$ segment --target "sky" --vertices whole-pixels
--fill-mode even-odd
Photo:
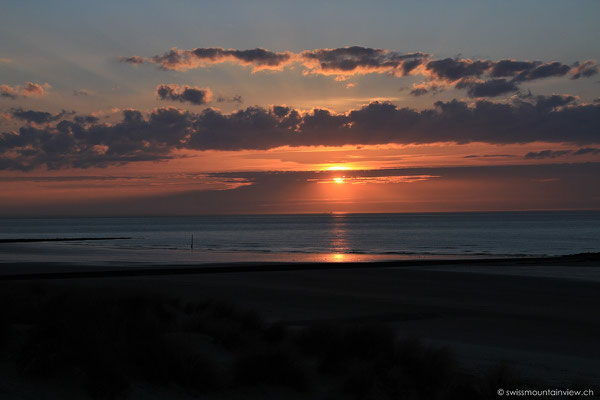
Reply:
[[[176,215],[254,213],[419,212],[600,209],[600,52],[599,1],[404,1],[251,1],[103,1],[5,1],[0,19],[0,216],[74,215]]]

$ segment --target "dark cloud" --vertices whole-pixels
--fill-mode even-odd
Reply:
[[[518,88],[514,81],[508,81],[502,78],[503,79],[494,79],[486,81],[479,81],[461,80],[456,85],[457,89],[467,88],[467,92],[468,96],[477,98],[484,97],[495,97],[506,94],[517,92]]]
[[[414,96],[421,96],[426,94],[430,91],[429,90],[423,87],[417,87],[413,89],[408,93]]]
[[[146,58],[138,56],[131,56],[129,57],[120,57],[119,60],[121,62],[130,64],[134,65],[138,65],[146,62],[147,60]]]
[[[578,156],[583,155],[595,155],[600,154],[600,148],[586,147],[588,148],[581,148],[575,151],[571,150],[545,150],[538,152],[531,152],[526,154],[524,158],[531,159],[538,159],[555,158],[570,155]]]
[[[509,93],[513,93],[519,90],[518,83],[552,77],[562,77],[571,71],[571,67],[559,62],[543,63],[539,61],[527,61],[505,60],[496,61],[486,60],[452,59],[447,57],[446,59],[429,61],[425,66],[425,70],[429,73],[431,79],[442,81],[447,85],[453,85],[458,89],[467,89],[468,97],[494,97]],[[592,70],[595,65],[592,61],[579,65],[581,71],[574,74],[573,78],[577,79],[585,73],[589,76],[593,75]]]
[[[582,63],[576,62],[573,67],[572,72],[573,74],[572,79],[578,79],[584,77],[590,77],[599,73],[600,69],[597,63],[591,60],[588,60]]]
[[[530,69],[522,71],[513,78],[517,81],[528,81],[545,78],[554,77],[560,77],[565,75],[571,70],[570,66],[563,64],[559,62],[553,62],[538,65]]]
[[[368,48],[357,46],[331,49],[319,49],[301,52],[300,57],[306,67],[310,69],[312,73],[320,73],[330,75],[348,75],[370,73],[375,72],[379,73],[388,72],[400,76],[406,75],[420,65],[429,55],[424,53],[411,53],[403,54],[396,52],[382,49]]]
[[[574,152],[573,151],[573,155],[595,155],[600,154],[600,148],[581,148]]]
[[[429,93],[434,94],[444,90],[444,87],[430,82],[431,83],[425,83],[413,84],[413,89],[408,93],[416,97],[424,95]]]
[[[495,77],[512,77],[522,72],[531,70],[542,63],[538,61],[520,61],[508,59],[509,60],[501,60],[494,63],[493,64],[490,70],[490,76]]]
[[[191,50],[184,50],[173,48],[171,50],[161,55],[156,55],[149,60],[159,65],[161,69],[168,70],[178,70],[182,71],[210,64],[226,62],[236,62],[243,65],[252,66],[254,70],[267,69],[278,69],[282,67],[290,61],[292,57],[291,53],[285,52],[275,52],[259,48],[247,50],[243,50],[216,48],[198,48]]]
[[[0,169],[30,169],[42,166],[53,168],[73,167],[82,168],[140,161],[156,161],[174,157],[177,149],[212,150],[262,150],[285,146],[329,146],[455,142],[460,144],[474,142],[497,144],[544,142],[585,144],[600,143],[600,104],[573,104],[568,107],[549,107],[546,103],[557,104],[557,100],[539,96],[532,102],[519,100],[513,103],[497,103],[481,100],[471,104],[457,100],[435,103],[435,108],[420,110],[398,107],[390,103],[373,102],[361,108],[340,114],[318,108],[304,114],[285,105],[270,108],[250,107],[227,114],[210,108],[198,113],[187,112],[171,108],[158,108],[146,116],[137,110],[125,110],[121,121],[113,125],[63,119],[54,126],[39,127],[25,126],[16,131],[0,134]]]
[[[541,110],[550,110],[559,107],[574,103],[578,99],[574,96],[568,95],[559,95],[555,94],[548,96],[536,96],[536,107]]]
[[[210,89],[204,88],[192,87],[185,85],[167,84],[164,84],[157,86],[156,91],[158,97],[162,100],[168,100],[182,102],[188,102],[197,105],[202,105],[207,103],[211,100],[212,94]]]
[[[478,77],[487,72],[493,64],[491,61],[485,60],[481,60],[455,59],[447,58],[441,60],[429,61],[425,66],[426,70],[430,72],[436,79],[446,80],[452,82],[457,81],[463,78]]]
[[[73,118],[73,119],[76,123],[81,124],[93,124],[99,122],[99,118],[95,116],[91,115],[78,115]]]
[[[40,124],[53,122],[58,120],[60,120],[63,116],[74,113],[63,110],[60,113],[54,114],[42,111],[30,110],[25,110],[22,108],[14,108],[9,111],[9,115],[14,118],[20,120],[28,122]]]
[[[216,98],[216,102],[221,103],[236,103],[240,104],[243,103],[243,99],[241,95],[236,95],[229,97],[223,96],[219,96]]]
[[[463,158],[512,158],[517,156],[510,154],[487,154],[485,155],[468,155]]]
[[[538,159],[555,158],[564,156],[569,154],[572,152],[569,150],[560,150],[556,151],[550,150],[542,150],[544,151],[536,152],[530,152],[525,155],[526,160],[527,159]]]

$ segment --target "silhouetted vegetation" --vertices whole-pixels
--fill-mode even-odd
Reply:
[[[11,361],[23,380],[37,382],[68,377],[93,399],[127,398],[133,387],[144,385],[152,390],[183,393],[193,397],[207,394],[227,398],[237,398],[239,394],[255,390],[249,397],[260,398],[262,393],[278,390],[282,397],[348,399],[466,399],[497,398],[496,388],[528,386],[506,368],[498,367],[475,376],[464,373],[448,350],[430,347],[415,340],[399,340],[391,327],[382,324],[368,325],[333,323],[291,328],[280,324],[266,324],[257,314],[223,301],[186,302],[153,295],[133,295],[116,292],[71,290],[56,294],[36,286],[21,296],[5,293],[0,322],[0,343],[13,342]]]

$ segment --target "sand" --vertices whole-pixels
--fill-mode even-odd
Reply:
[[[451,348],[465,368],[473,370],[500,362],[510,365],[527,377],[556,385],[578,388],[584,383],[600,385],[600,282],[594,279],[585,280],[585,270],[591,275],[598,274],[600,263],[593,259],[520,261],[516,260],[424,263],[413,262],[348,265],[275,265],[266,266],[248,265],[229,266],[230,271],[200,269],[195,273],[179,269],[178,274],[159,273],[131,274],[115,268],[103,275],[102,269],[88,269],[89,277],[68,274],[78,270],[75,266],[63,266],[59,275],[40,275],[40,266],[6,266],[0,279],[2,287],[31,284],[23,272],[37,273],[36,280],[44,278],[46,284],[54,285],[106,287],[158,292],[192,299],[210,297],[228,299],[259,312],[267,321],[281,321],[290,325],[299,325],[322,320],[349,321],[384,321],[394,326],[400,336],[418,338],[426,342]],[[544,268],[548,269],[550,277],[544,277]],[[518,267],[530,272],[519,274]]]

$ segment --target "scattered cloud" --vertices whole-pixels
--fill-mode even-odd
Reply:
[[[581,148],[576,151],[572,153],[575,155],[588,155],[586,154],[596,155],[600,154],[600,148]]]
[[[292,54],[288,52],[275,52],[259,48],[248,50],[243,50],[216,48],[198,48],[190,50],[182,50],[177,48],[173,48],[164,54],[151,57],[149,61],[156,64],[163,70],[171,70],[182,71],[214,64],[228,62],[236,63],[247,66],[251,66],[254,71],[266,69],[276,70],[282,68],[292,60]]]
[[[236,103],[240,104],[243,103],[243,99],[241,95],[235,95],[230,97],[224,96],[219,96],[216,98],[216,102],[221,103]]]
[[[132,56],[126,57],[121,57],[120,56],[119,61],[123,63],[127,63],[133,65],[139,65],[144,63],[147,62],[147,59],[143,57],[135,56],[136,55]]]
[[[567,155],[571,153],[571,151],[569,150],[560,150],[556,151],[550,150],[542,150],[544,151],[536,152],[530,152],[525,155],[526,160],[527,159],[538,159],[555,158]]]
[[[158,98],[162,100],[168,100],[182,102],[187,102],[196,105],[204,105],[211,101],[212,93],[208,88],[193,87],[185,85],[169,84],[162,84],[156,87],[156,91]]]
[[[18,97],[19,91],[17,87],[15,87],[8,85],[0,85],[0,97],[10,98],[11,99],[15,99]]]
[[[77,90],[73,90],[73,95],[76,96],[87,96],[91,95],[91,92],[89,90],[85,89],[75,89]]]
[[[39,97],[43,96],[47,94],[47,90],[51,87],[48,83],[42,85],[32,82],[28,82],[23,86],[0,85],[0,97],[15,99],[20,96],[23,97]]]
[[[570,75],[572,79],[588,78],[597,74],[600,70],[596,61],[589,60],[568,65],[557,61],[548,62],[510,59],[494,60],[474,60],[463,58],[455,58],[433,59],[433,55],[423,52],[411,52],[405,53],[384,49],[354,46],[328,49],[329,48],[302,51],[298,53],[272,51],[259,48],[248,50],[243,50],[216,48],[197,48],[190,50],[174,48],[161,55],[156,55],[148,59],[138,56],[122,57],[120,61],[136,65],[146,62],[157,64],[160,69],[182,71],[210,66],[218,63],[229,62],[251,67],[253,71],[265,69],[282,70],[285,66],[293,64],[302,67],[304,74],[333,76],[337,81],[344,81],[353,76],[376,73],[400,77],[411,75],[424,77],[426,85],[414,87],[410,94],[418,96],[431,92],[433,88],[450,87],[465,89],[470,97],[493,97],[517,92],[519,85],[525,82],[554,77],[562,77]]]
[[[575,151],[573,150],[545,150],[537,152],[530,152],[525,155],[525,159],[544,159],[562,157],[568,155],[580,156],[581,155],[595,155],[600,154],[600,148],[594,148],[589,147],[585,148],[581,148]]]
[[[14,108],[9,111],[9,116],[15,119],[25,121],[31,123],[42,124],[57,121],[66,115],[69,115],[75,113],[64,110],[63,109],[60,113],[54,114],[48,112],[31,110],[25,110],[22,108]]]
[[[344,76],[360,75],[371,73],[387,73],[398,76],[406,76],[423,62],[421,61],[430,55],[423,53],[409,53],[403,54],[398,52],[381,49],[369,48],[357,46],[348,47],[331,49],[319,49],[301,52],[298,56],[298,58],[307,70],[307,73],[327,75]]]
[[[576,62],[572,69],[572,79],[578,79],[583,77],[587,78],[595,75],[599,73],[600,69],[598,65],[594,60],[588,60],[582,63]]]
[[[511,158],[516,157],[515,155],[511,154],[487,154],[483,155],[468,155],[463,158]]]

